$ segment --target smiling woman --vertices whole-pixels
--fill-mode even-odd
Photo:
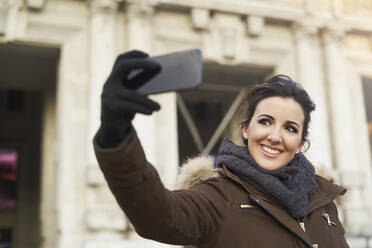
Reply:
[[[241,124],[243,136],[243,143],[246,144],[251,155],[262,168],[270,170],[277,169],[287,165],[293,159],[295,154],[299,154],[303,145],[307,140],[309,123],[311,118],[310,113],[315,109],[315,105],[310,98],[306,91],[298,84],[285,75],[277,75],[263,84],[258,84],[252,88],[248,95],[243,116],[243,120]]]
[[[333,202],[336,197],[345,193],[344,189],[316,175],[312,163],[300,152],[306,140],[310,118],[310,113],[315,107],[309,96],[303,88],[288,77],[281,75],[271,78],[268,82],[252,87],[246,100],[246,108],[241,126],[244,146],[239,146],[227,139],[222,141],[217,156],[204,156],[189,160],[182,168],[178,190],[172,191],[164,187],[155,168],[147,160],[139,140],[131,123],[135,113],[147,106],[152,111],[158,110],[159,106],[154,103],[150,104],[146,96],[134,95],[133,86],[147,83],[144,77],[131,80],[124,79],[119,67],[114,67],[113,73],[118,77],[109,78],[103,90],[102,107],[102,125],[94,141],[96,156],[110,188],[120,206],[132,223],[137,233],[146,238],[177,245],[193,245],[206,248],[245,247],[272,247],[303,248],[320,247],[345,248],[349,247],[344,238],[344,231],[338,217],[336,206]],[[122,58],[123,72],[141,66],[147,69],[150,62],[144,54],[131,52]],[[105,99],[106,94],[114,84],[122,90],[116,91],[109,99]],[[109,112],[111,105],[118,107],[115,113]],[[148,69],[148,75],[155,73]]]

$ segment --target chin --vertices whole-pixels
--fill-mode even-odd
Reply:
[[[285,165],[280,164],[279,166],[278,163],[273,163],[270,161],[269,163],[265,162],[260,162],[262,163],[258,162],[257,164],[262,168],[268,170],[274,170],[284,167]]]
[[[274,166],[261,166],[260,164],[260,167],[266,170],[275,170],[280,168],[282,167]]]

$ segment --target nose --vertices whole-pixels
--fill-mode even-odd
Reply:
[[[269,141],[274,144],[281,143],[282,141],[280,130],[276,128],[273,128],[270,132],[267,138],[268,138]]]

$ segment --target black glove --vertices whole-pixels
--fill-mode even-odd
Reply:
[[[139,93],[135,91],[147,82],[161,71],[160,64],[148,58],[148,54],[135,50],[119,55],[116,60],[112,71],[103,88],[101,99],[101,125],[98,137],[98,143],[104,147],[114,147],[119,144],[124,137],[129,133],[132,121],[136,112],[149,115],[160,109],[160,105]]]

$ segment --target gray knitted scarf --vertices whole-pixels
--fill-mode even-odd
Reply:
[[[274,170],[267,170],[260,167],[251,156],[246,146],[237,146],[228,139],[224,139],[219,149],[219,155],[217,159],[217,166],[225,165],[228,169],[238,176],[244,181],[254,187],[265,195],[271,200],[275,202],[288,211],[291,216],[296,219],[302,218],[306,215],[309,199],[316,187],[315,180],[315,171],[313,166],[309,160],[302,154],[295,156],[287,166]]]

